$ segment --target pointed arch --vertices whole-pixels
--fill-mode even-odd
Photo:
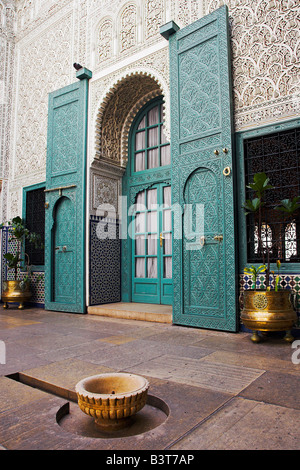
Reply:
[[[95,149],[95,160],[103,160],[112,164],[125,168],[127,164],[128,140],[129,131],[134,118],[139,110],[143,107],[146,102],[160,95],[164,96],[164,115],[166,123],[167,132],[169,133],[168,119],[166,118],[169,100],[169,93],[168,86],[161,77],[154,75],[153,71],[147,70],[136,70],[123,75],[106,91],[101,100],[95,119],[95,131],[94,135]]]

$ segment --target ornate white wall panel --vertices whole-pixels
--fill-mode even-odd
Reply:
[[[231,19],[231,28],[235,121],[237,130],[265,124],[279,120],[285,120],[300,115],[300,82],[299,78],[300,66],[299,50],[300,42],[299,29],[300,25],[299,0],[256,0],[251,2],[244,0],[205,0],[205,13],[208,13],[225,3],[228,5]]]
[[[21,207],[22,187],[45,180],[47,135],[48,93],[70,83],[75,79],[75,71],[72,66],[74,51],[78,49],[78,34],[74,34],[74,25],[79,19],[78,12],[70,2],[62,2],[59,6],[66,4],[65,8],[57,10],[57,2],[46,2],[40,9],[34,8],[35,3],[26,1],[17,13],[18,28],[16,38],[16,51],[14,88],[16,92],[13,106],[15,123],[13,149],[13,157],[10,172],[11,185],[10,210],[11,216],[21,213]],[[74,60],[78,60],[76,51]]]
[[[7,216],[8,183],[9,171],[9,162],[11,158],[10,146],[11,140],[12,108],[13,85],[12,87],[14,69],[13,65],[14,53],[14,27],[15,15],[14,2],[11,0],[0,0],[0,90],[0,192],[1,196],[0,201],[0,213],[1,221],[6,220]]]
[[[99,161],[94,163],[91,169],[90,182],[90,199],[91,201],[90,214],[101,216],[106,215],[106,210],[108,213],[108,217],[115,218],[119,216],[119,196],[121,196],[121,179],[123,175],[123,170],[114,165]],[[104,208],[105,204],[112,207],[108,207]]]
[[[113,42],[112,38],[113,34],[113,22],[112,18],[109,17],[102,19],[97,29],[96,44],[96,52],[95,50],[96,58],[96,66],[113,57]]]
[[[119,45],[120,49],[120,53],[126,52],[132,49],[137,44],[138,36],[137,38],[138,22],[138,11],[136,3],[128,3],[122,10],[120,15],[119,24],[119,31],[118,31],[120,39],[120,43]]]

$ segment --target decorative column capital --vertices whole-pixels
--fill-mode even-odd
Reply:
[[[160,33],[164,38],[168,40],[170,35],[171,35],[177,32],[180,28],[174,21],[171,21],[161,26],[160,29]]]
[[[92,71],[84,67],[81,67],[76,73],[76,78],[81,79],[79,80],[87,79],[91,79],[92,77]]]

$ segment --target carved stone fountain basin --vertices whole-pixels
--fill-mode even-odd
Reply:
[[[103,429],[110,431],[128,425],[129,419],[146,405],[149,382],[143,377],[127,373],[106,373],[88,377],[78,382],[75,388],[77,394],[78,404],[81,410],[88,415],[94,418],[96,424]]]

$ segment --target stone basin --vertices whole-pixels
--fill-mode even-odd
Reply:
[[[126,373],[106,373],[88,377],[77,383],[75,389],[77,396],[79,408],[88,415],[94,418],[96,424],[103,429],[110,431],[128,425],[131,417],[143,408],[146,403],[149,386],[149,382],[143,377],[137,375]]]

